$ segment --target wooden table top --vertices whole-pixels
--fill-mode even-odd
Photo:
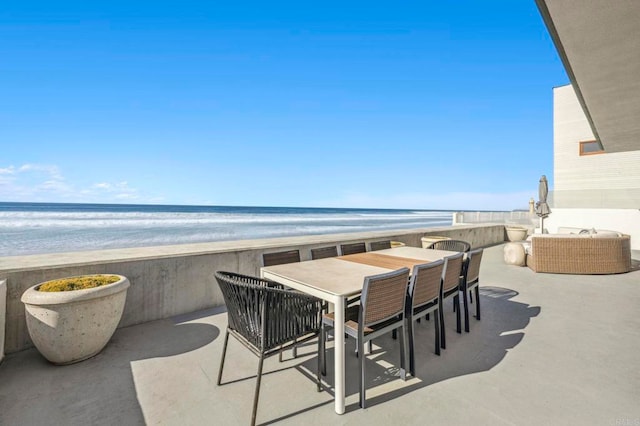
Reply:
[[[326,294],[345,296],[350,296],[360,292],[364,281],[364,277],[384,273],[404,267],[412,269],[414,265],[432,262],[457,253],[448,251],[424,249],[413,247],[401,247],[377,251],[317,260],[271,266],[262,268],[265,277],[275,280],[303,291],[306,286]]]
[[[427,263],[430,261],[422,259],[416,259],[404,257],[394,256],[386,254],[374,252],[369,252],[365,253],[360,253],[342,256],[336,259],[373,266],[395,270],[406,267],[411,271],[415,265]]]

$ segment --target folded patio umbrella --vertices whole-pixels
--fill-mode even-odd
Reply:
[[[541,220],[540,229],[541,227],[541,233],[544,233],[544,218],[548,217],[551,211],[547,203],[548,189],[548,184],[546,176],[543,174],[539,182],[539,200],[536,204],[536,214]]]

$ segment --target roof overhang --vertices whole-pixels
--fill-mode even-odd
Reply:
[[[536,0],[536,2],[595,136],[606,152],[640,151],[640,0]]]

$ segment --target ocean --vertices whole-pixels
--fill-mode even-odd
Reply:
[[[451,225],[453,211],[420,210],[256,207],[84,204],[40,203],[20,203],[0,202],[0,256],[7,256],[117,248],[136,247],[291,236],[446,226]]]

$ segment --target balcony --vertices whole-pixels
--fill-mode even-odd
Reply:
[[[640,352],[640,318],[637,314],[640,303],[640,269],[623,275],[587,276],[536,274],[531,269],[505,265],[502,260],[502,244],[486,249],[481,272],[482,321],[471,320],[471,333],[457,334],[450,304],[446,305],[447,347],[439,358],[433,352],[433,324],[423,321],[417,325],[416,375],[403,382],[397,376],[399,355],[389,336],[374,342],[373,354],[367,356],[367,396],[370,406],[363,410],[358,407],[357,359],[353,351],[353,340],[347,340],[347,412],[341,416],[334,413],[332,394],[332,353],[329,349],[324,392],[317,393],[314,381],[316,362],[315,342],[301,348],[297,360],[288,351],[282,364],[274,357],[266,360],[258,413],[258,424],[425,424],[635,424],[640,418],[640,377],[637,359]],[[103,352],[89,360],[63,367],[50,365],[34,348],[9,354],[0,366],[0,425],[62,424],[69,425],[152,424],[176,425],[221,424],[249,424],[258,359],[231,338],[222,387],[215,385],[227,318],[222,307],[119,329]]]

